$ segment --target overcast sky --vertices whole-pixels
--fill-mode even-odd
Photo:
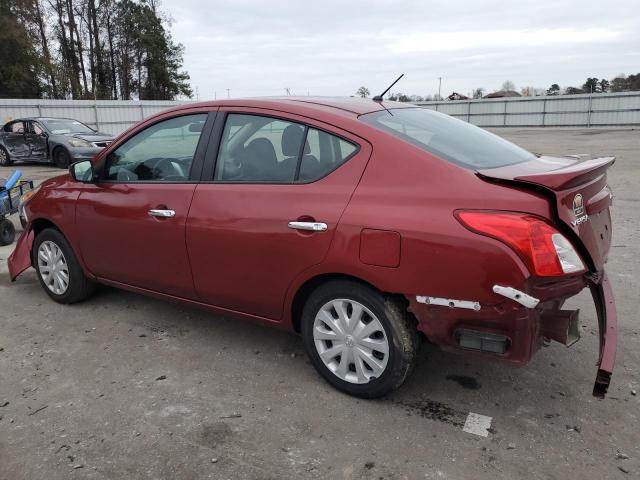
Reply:
[[[491,91],[498,89],[505,80],[512,80],[517,86],[547,87],[551,84],[580,86],[588,76],[612,78],[618,73],[640,73],[640,0],[541,0],[537,1],[471,0],[421,1],[289,0],[163,0],[163,9],[171,16],[173,38],[185,46],[185,69],[189,72],[194,92],[197,86],[200,99],[226,98],[228,87],[232,97],[284,95],[287,87],[294,95],[353,95],[362,84],[374,94],[380,92],[401,72],[406,76],[393,90],[408,94],[431,95],[438,92],[438,77],[442,77],[443,97],[454,91],[467,94],[479,86]]]

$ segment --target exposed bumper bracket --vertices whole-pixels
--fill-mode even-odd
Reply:
[[[506,287],[498,285],[493,285],[493,291],[498,294],[515,301],[528,308],[535,308],[540,300],[527,294],[512,287]]]
[[[476,301],[463,300],[459,300],[436,297],[424,296],[416,296],[416,301],[423,304],[432,305],[446,306],[452,308],[459,308],[468,309],[476,311],[480,311],[480,303]]]

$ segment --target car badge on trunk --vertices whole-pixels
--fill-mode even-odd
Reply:
[[[576,227],[577,226],[587,221],[588,221],[588,216],[585,212],[583,196],[579,193],[574,196],[573,203],[573,211],[576,219],[571,222],[572,226]]]
[[[574,196],[573,203],[573,207],[574,215],[577,217],[583,214],[584,213],[583,196],[579,193]]]

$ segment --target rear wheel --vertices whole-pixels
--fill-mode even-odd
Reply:
[[[58,147],[53,153],[53,157],[55,165],[59,168],[67,168],[70,164],[70,155],[66,149],[62,147]]]
[[[10,220],[5,218],[5,219],[0,220],[0,245],[3,246],[9,245],[13,243],[15,238],[15,228],[13,224]]]
[[[419,336],[414,322],[401,302],[366,285],[354,281],[340,280],[322,285],[311,295],[305,305],[301,324],[303,340],[308,354],[317,370],[330,384],[349,394],[365,398],[380,397],[399,387],[404,381],[414,366],[419,345]]]
[[[10,157],[8,152],[4,147],[0,146],[0,166],[9,166],[13,163]]]
[[[40,232],[36,237],[33,248],[34,264],[42,287],[51,298],[59,303],[67,304],[79,302],[90,296],[95,289],[95,284],[86,277],[71,247],[65,237],[57,229],[49,228]]]

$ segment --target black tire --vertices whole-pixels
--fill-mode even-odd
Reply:
[[[33,249],[33,263],[35,267],[40,284],[45,291],[54,301],[64,304],[70,304],[79,302],[91,296],[95,289],[95,283],[88,279],[85,275],[70,245],[62,233],[54,228],[48,228],[39,232],[35,239]],[[67,265],[68,277],[68,285],[65,291],[59,294],[55,293],[45,282],[38,259],[38,253],[43,242],[50,242],[54,244],[61,250]]]
[[[8,152],[4,147],[0,146],[0,166],[8,166],[12,165],[13,161],[12,161]]]
[[[0,220],[0,246],[4,246],[9,245],[13,243],[15,239],[15,228],[13,224],[10,220],[5,218],[5,219]]]
[[[351,280],[337,280],[323,284],[312,293],[304,306],[301,322],[301,329],[304,345],[313,364],[318,371],[331,385],[348,394],[363,398],[378,398],[400,387],[415,366],[420,340],[415,321],[407,311],[405,304],[392,296],[383,294],[368,285]],[[376,335],[385,334],[389,351],[386,366],[378,377],[372,376],[367,383],[353,383],[337,376],[321,359],[313,337],[315,317],[327,303],[338,298],[357,302],[365,307],[377,318],[384,330]],[[355,372],[355,364],[349,364],[350,371]],[[327,347],[333,346],[331,341]]]
[[[54,164],[59,168],[64,168],[62,169],[68,168],[71,162],[71,158],[69,152],[63,147],[59,147],[54,150],[53,155]]]

